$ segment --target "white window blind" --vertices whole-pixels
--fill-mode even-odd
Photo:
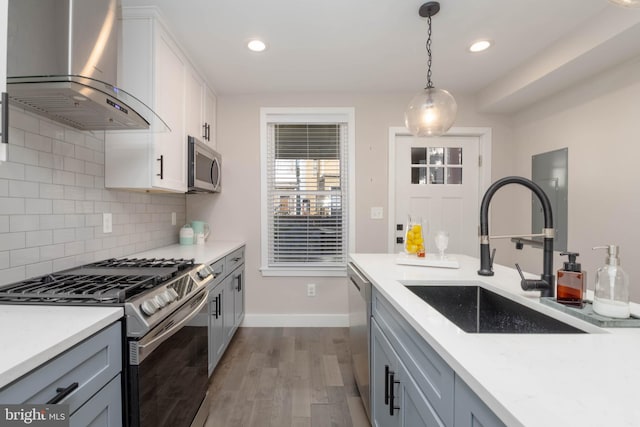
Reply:
[[[341,267],[346,266],[347,246],[347,191],[348,123],[300,123],[272,122],[267,124],[266,176],[267,180],[266,198],[267,208],[267,268],[310,268]]]

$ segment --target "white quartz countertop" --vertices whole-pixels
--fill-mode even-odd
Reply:
[[[182,258],[189,259],[194,258],[196,263],[209,263],[217,260],[227,255],[246,244],[242,241],[228,241],[214,240],[205,242],[203,245],[183,245],[177,244],[149,250],[131,255],[128,257],[143,258],[149,258],[153,257],[160,258]]]
[[[390,301],[415,329],[440,355],[506,425],[531,427],[570,426],[640,426],[640,408],[637,391],[640,384],[640,329],[601,329],[538,302],[539,293],[521,291],[520,279],[515,269],[494,265],[495,276],[490,277],[478,276],[479,259],[454,254],[460,264],[459,269],[398,265],[394,254],[351,254],[350,258],[371,281],[374,287]],[[572,325],[591,332],[587,334],[482,334],[466,333],[408,290],[400,281],[436,282],[440,284],[467,282],[480,282],[490,289]]]
[[[118,307],[85,307],[63,306],[7,305],[0,305],[0,340],[2,347],[0,354],[0,388],[5,386],[99,331],[119,319],[123,317],[123,309]]]

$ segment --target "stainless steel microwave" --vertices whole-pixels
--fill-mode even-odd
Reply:
[[[221,191],[221,155],[200,141],[190,135],[188,138],[188,173],[187,180],[189,193],[200,193],[209,192],[213,193]]]

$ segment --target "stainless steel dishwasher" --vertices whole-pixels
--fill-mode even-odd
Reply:
[[[371,296],[371,284],[361,272],[350,262],[348,266],[349,287],[348,296],[349,310],[350,340],[352,367],[356,384],[363,402],[367,416],[371,419],[370,412],[370,342]]]

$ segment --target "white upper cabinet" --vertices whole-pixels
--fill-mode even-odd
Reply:
[[[159,129],[155,126],[148,130],[107,132],[105,139],[105,185],[109,188],[121,188],[137,190],[181,192],[187,192],[186,173],[187,139],[185,129],[185,75],[188,69],[186,58],[161,22],[154,8],[123,8],[119,39],[118,85],[128,92],[133,93],[154,110],[170,129]]]
[[[216,127],[217,123],[216,116],[216,97],[213,91],[209,87],[205,87],[204,104],[204,124],[206,131],[206,136],[205,141],[212,149],[216,149]]]
[[[204,101],[204,92],[205,84],[193,67],[186,72],[185,89],[186,99],[185,108],[186,134],[192,136],[200,140],[206,140],[206,128],[204,125],[204,113],[203,109]]]

